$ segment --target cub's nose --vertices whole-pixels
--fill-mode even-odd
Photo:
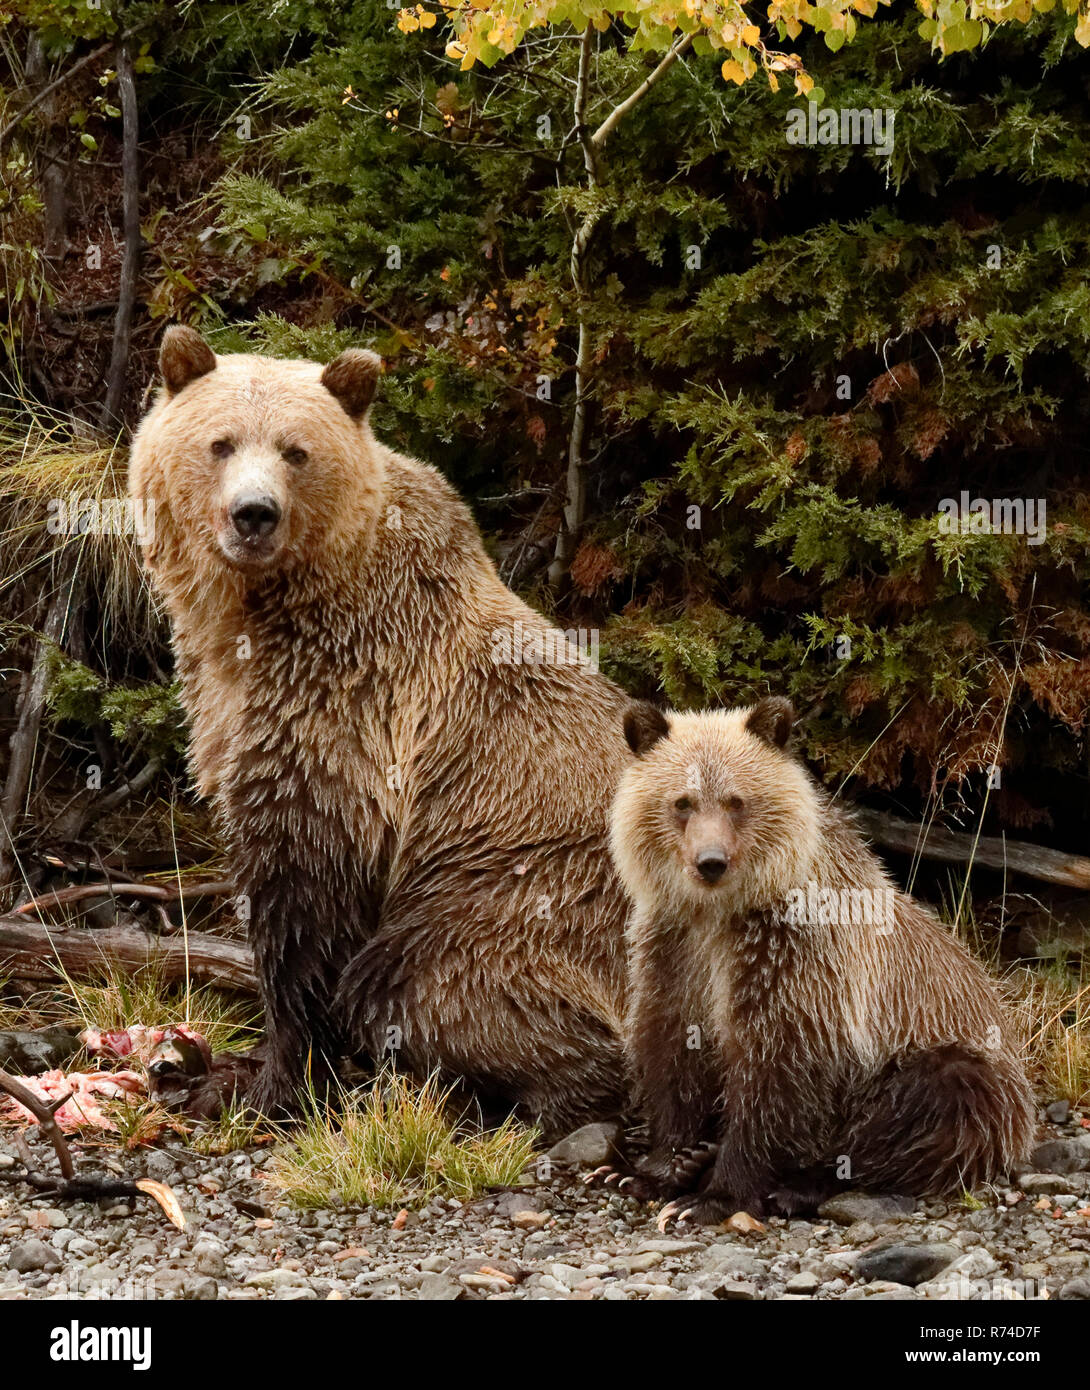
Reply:
[[[261,539],[270,535],[275,529],[281,517],[281,508],[273,497],[263,494],[243,494],[234,500],[229,510],[230,519],[238,535],[244,539]]]
[[[728,860],[723,851],[717,848],[709,848],[700,851],[696,858],[696,867],[700,876],[706,883],[713,884],[720,880],[728,868]]]

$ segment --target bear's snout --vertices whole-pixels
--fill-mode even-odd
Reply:
[[[696,856],[695,864],[698,873],[702,880],[709,884],[718,883],[728,868],[730,860],[726,850],[719,846],[703,848]]]
[[[229,507],[229,517],[236,532],[244,541],[265,540],[274,532],[281,519],[282,511],[278,502],[269,494],[246,493],[236,497]]]

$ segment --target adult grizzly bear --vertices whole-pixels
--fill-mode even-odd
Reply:
[[[625,902],[607,856],[608,808],[628,754],[622,732],[625,697],[500,581],[467,508],[436,470],[377,442],[366,418],[381,367],[374,353],[350,349],[328,365],[215,353],[194,330],[174,326],[164,336],[159,360],[164,388],[139,428],[132,450],[130,494],[154,506],[145,562],[169,612],[192,737],[191,763],[198,789],[215,802],[240,892],[246,896],[268,1027],[267,1056],[249,1099],[265,1112],[290,1105],[307,1077],[322,1085],[345,1052],[376,1059],[388,1052],[407,1070],[463,1078],[496,1103],[514,1103],[553,1132],[621,1104]]]
[[[1028,1152],[1035,1126],[1032,1098],[1011,1026],[989,977],[955,937],[912,898],[898,891],[852,825],[786,747],[794,716],[788,701],[771,697],[748,709],[667,715],[651,706],[634,705],[624,724],[636,760],[621,780],[613,808],[611,845],[616,865],[635,906],[629,926],[631,999],[628,1037],[639,1094],[650,1124],[652,1151],[631,1183],[637,1194],[673,1197],[692,1188],[701,1157],[718,1141],[718,1152],[695,1197],[676,1203],[693,1219],[714,1224],[739,1208],[787,1215],[810,1208],[843,1186],[936,1195],[998,1179]]]

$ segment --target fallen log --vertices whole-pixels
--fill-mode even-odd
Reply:
[[[200,932],[158,937],[135,927],[77,928],[48,925],[17,914],[0,915],[0,973],[22,979],[55,982],[60,972],[81,978],[97,975],[111,966],[131,971],[150,966],[155,968],[166,983],[188,978],[201,983],[256,994],[258,988],[251,950],[247,946]]]
[[[856,824],[871,841],[884,848],[948,863],[972,863],[985,867],[1019,874],[1047,882],[1090,891],[1090,859],[1026,842],[1000,837],[988,837],[910,822],[884,812],[857,807],[854,813]]]

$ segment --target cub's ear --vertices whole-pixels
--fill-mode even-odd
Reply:
[[[643,756],[659,741],[669,735],[669,724],[663,712],[656,706],[648,702],[641,701],[633,704],[626,713],[624,719],[624,732],[626,740],[632,752],[638,756]]]
[[[786,744],[793,728],[795,717],[794,709],[790,701],[783,697],[766,697],[753,706],[746,721],[746,728],[757,737],[776,747],[783,748]]]
[[[376,353],[363,349],[347,349],[325,367],[321,376],[321,382],[338,401],[351,418],[358,419],[365,414],[373,399],[378,379],[382,372],[382,360]]]
[[[162,338],[159,355],[159,368],[163,381],[171,395],[176,394],[192,381],[214,370],[216,366],[216,358],[211,348],[195,329],[182,325],[173,325],[167,329]]]

